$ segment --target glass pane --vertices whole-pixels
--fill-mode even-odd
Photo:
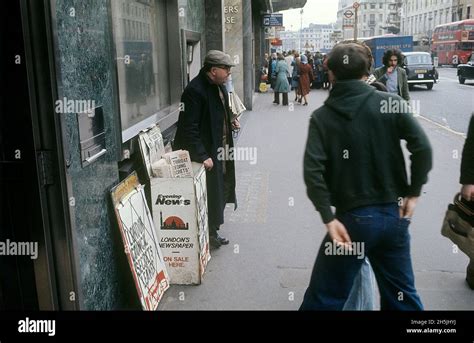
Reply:
[[[419,64],[431,64],[431,58],[429,55],[421,54],[419,55],[413,55],[407,56],[407,63],[408,65]]]
[[[150,116],[155,114],[160,110],[170,105],[168,65],[167,44],[167,34],[166,9],[165,0],[115,0],[111,2],[114,39],[116,50],[122,130],[127,129]]]

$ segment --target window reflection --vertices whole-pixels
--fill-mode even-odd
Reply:
[[[166,0],[112,0],[111,4],[114,39],[116,50],[122,130],[125,130],[170,105],[169,95],[167,43]]]

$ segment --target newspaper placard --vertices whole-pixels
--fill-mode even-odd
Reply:
[[[158,126],[155,125],[150,128],[141,132],[139,135],[139,143],[148,173],[149,177],[151,178],[153,174],[152,167],[153,163],[154,163],[161,159],[165,152],[164,144],[162,135],[160,130]]]
[[[202,164],[192,163],[194,178],[155,178],[151,179],[152,208],[154,221],[159,239],[159,243],[163,256],[163,260],[169,273],[171,284],[200,284],[207,264],[210,258],[208,230],[207,207],[206,174]]]
[[[206,176],[205,169],[201,168],[195,177],[194,182],[195,189],[196,195],[196,199],[197,211],[196,211],[198,227],[198,235],[200,250],[199,255],[200,259],[201,277],[203,275],[207,265],[211,257],[210,253],[208,228],[208,214],[207,199]]]
[[[113,203],[126,253],[141,303],[144,310],[156,310],[161,299],[164,293],[169,287],[170,282],[166,268],[163,261],[163,256],[161,251],[150,211],[146,203],[143,187],[139,183],[135,172],[112,190],[111,194]]]
[[[184,150],[178,150],[167,153],[163,156],[171,167],[172,177],[177,178],[193,178],[193,172],[191,160],[188,151]]]

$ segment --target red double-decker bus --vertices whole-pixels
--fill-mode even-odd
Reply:
[[[431,49],[434,56],[438,57],[438,63],[440,64],[455,65],[468,62],[469,57],[474,51],[474,18],[450,23],[437,26],[436,27],[433,32]]]

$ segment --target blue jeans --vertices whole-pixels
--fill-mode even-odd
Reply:
[[[414,279],[410,251],[410,236],[408,230],[410,219],[404,218],[399,218],[399,210],[396,203],[357,208],[337,216],[347,229],[353,243],[357,243],[363,246],[363,252],[369,259],[376,277],[380,293],[382,310],[423,310],[423,306],[414,286]],[[313,270],[309,286],[305,294],[300,310],[342,310],[348,298],[355,279],[361,268],[364,259],[352,254],[328,254],[328,248],[332,243],[327,234],[320,248]]]

